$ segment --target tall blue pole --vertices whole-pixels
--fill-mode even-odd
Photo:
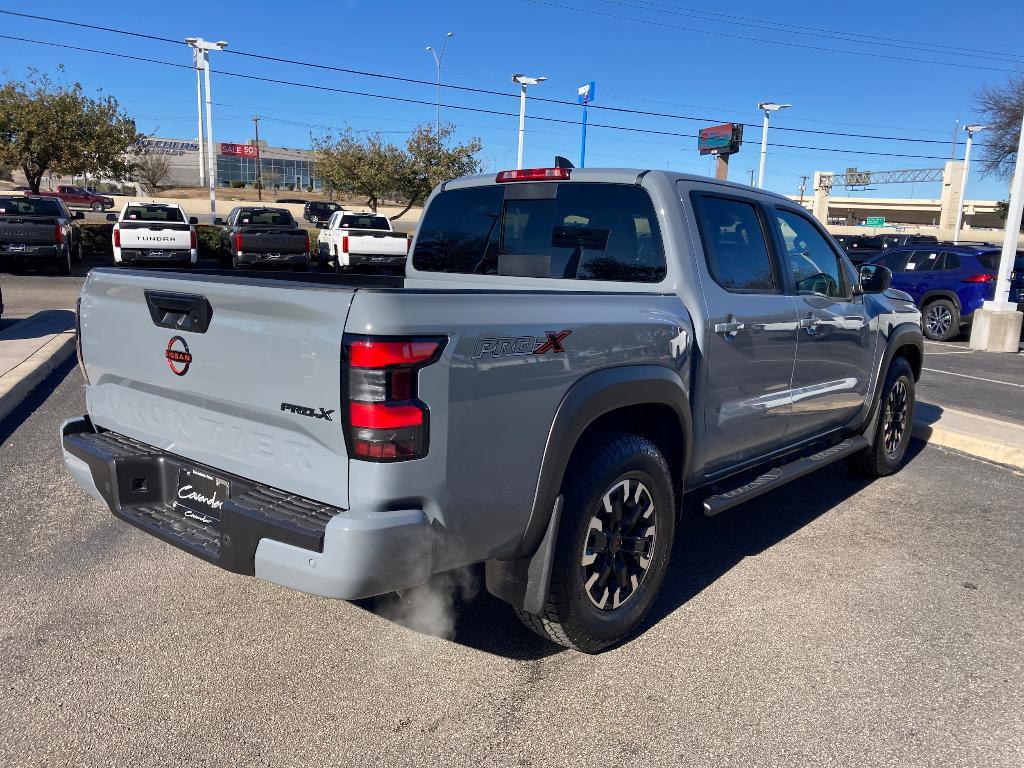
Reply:
[[[587,105],[585,102],[583,106],[582,123],[581,148],[580,163],[581,168],[585,168],[586,129],[587,131]]]

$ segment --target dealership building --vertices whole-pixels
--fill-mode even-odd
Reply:
[[[306,189],[311,185],[319,191],[321,185],[314,172],[313,151],[306,149],[273,147],[262,141],[258,144],[251,141],[245,143],[215,142],[214,146],[217,166],[217,182],[219,187],[229,187],[234,182],[241,182],[248,186],[254,186],[258,177],[257,168],[261,167],[265,188],[286,188],[289,183],[297,189]],[[164,185],[184,187],[200,185],[200,164],[205,162],[197,141],[157,137],[148,137],[139,144],[145,154],[165,156],[170,163],[169,177]]]

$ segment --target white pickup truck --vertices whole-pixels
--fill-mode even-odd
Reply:
[[[317,225],[322,229],[318,238],[318,250],[320,265],[325,268],[331,266],[338,272],[359,266],[383,267],[397,269],[404,268],[412,236],[395,232],[388,217],[371,212],[359,212],[342,210],[334,213],[325,225]]]
[[[194,227],[198,222],[196,217],[186,217],[180,205],[140,201],[129,201],[119,214],[107,214],[107,220],[116,223],[111,234],[115,264],[159,263],[196,264],[198,256],[196,231]]]

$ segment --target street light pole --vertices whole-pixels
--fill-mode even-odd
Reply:
[[[985,303],[985,308],[1000,310],[1016,310],[1016,305],[1009,302],[1010,284],[1010,275],[1014,267],[1021,222],[1024,215],[1024,118],[1022,120],[1014,173],[1012,182],[997,281],[993,300]]]
[[[585,157],[587,124],[587,113],[589,103],[594,99],[596,92],[596,85],[594,81],[590,82],[578,88],[578,103],[582,105],[581,138],[580,167],[585,167]]]
[[[198,138],[199,150],[198,154],[199,174],[199,180],[200,186],[205,186],[206,182],[205,173],[205,145],[204,141],[202,87],[201,62],[201,55],[199,49],[193,49],[193,56],[196,75],[197,113],[198,123]]]
[[[763,188],[766,159],[767,141],[770,113],[793,106],[789,104],[778,104],[770,102],[763,102],[758,104],[758,108],[763,110],[764,115],[761,147],[760,162],[757,188]]]
[[[441,89],[441,67],[448,40],[454,36],[454,32],[448,32],[446,36],[441,50],[439,54],[432,46],[427,46],[426,50],[431,53],[434,59],[436,68],[436,126],[435,128],[436,134],[440,134],[440,111]]]
[[[972,146],[973,135],[984,130],[988,126],[980,125],[967,125],[964,129],[967,133],[962,181],[960,191],[959,202],[956,222],[954,232],[954,242],[958,244],[962,225],[965,202],[965,196],[969,172],[970,155]]]
[[[522,169],[523,165],[523,154],[525,123],[526,97],[526,89],[528,85],[537,85],[545,81],[547,77],[530,77],[520,73],[513,74],[512,81],[521,85],[518,145],[517,165],[517,169]]]
[[[189,37],[184,41],[191,46],[201,58],[204,73],[206,125],[207,131],[207,178],[210,196],[211,223],[216,217],[216,166],[213,146],[212,101],[210,75],[209,50],[224,50],[228,45],[226,41],[210,42],[201,38]]]

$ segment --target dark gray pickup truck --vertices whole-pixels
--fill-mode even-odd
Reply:
[[[82,212],[71,213],[60,199],[43,196],[0,196],[0,260],[28,265],[53,264],[58,273],[64,275],[70,274],[72,262],[82,262],[83,248],[79,227],[75,221],[84,217]]]
[[[790,200],[761,190],[665,171],[552,168],[470,177],[440,185],[426,205],[404,278],[282,274],[278,277],[93,269],[81,292],[79,344],[89,414],[62,425],[65,463],[80,485],[122,519],[217,566],[318,595],[352,599],[415,587],[438,572],[484,562],[488,590],[513,606],[527,625],[555,642],[592,653],[629,636],[652,605],[667,572],[680,514],[695,509],[712,516],[843,458],[856,471],[879,477],[899,469],[908,444],[923,350],[919,312],[906,295],[888,288],[888,269],[871,265],[858,272],[818,222]]]
[[[229,214],[226,220],[216,219],[214,223],[221,225],[221,250],[223,261],[230,261],[233,268],[238,269],[258,264],[291,266],[298,271],[305,271],[309,265],[309,235],[303,228],[299,227],[288,210],[262,207],[236,207]]]

